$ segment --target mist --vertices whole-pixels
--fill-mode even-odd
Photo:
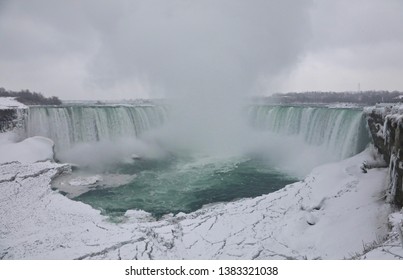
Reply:
[[[165,150],[161,149],[158,144],[148,141],[130,138],[122,138],[115,140],[102,140],[98,142],[79,143],[68,149],[63,149],[56,154],[56,158],[61,161],[75,164],[82,168],[90,169],[90,170],[102,172],[120,164],[128,164],[132,163],[136,160],[145,160],[162,159],[168,155]]]
[[[88,88],[103,91],[128,88],[132,85],[147,91],[148,96],[165,98],[170,114],[169,119],[163,128],[131,143],[99,143],[95,145],[80,145],[60,156],[66,161],[89,165],[88,159],[97,164],[117,161],[131,153],[138,153],[144,150],[152,154],[155,149],[157,154],[186,152],[214,155],[234,156],[246,154],[257,149],[255,138],[259,136],[249,128],[244,111],[250,96],[259,94],[263,86],[267,92],[281,75],[285,75],[294,68],[301,58],[310,39],[310,15],[311,1],[278,1],[256,0],[252,3],[239,0],[168,1],[152,0],[122,1],[112,6],[103,1],[80,5],[81,9],[77,19],[98,41],[90,46],[97,51],[86,59],[86,84]],[[70,32],[69,26],[60,18],[60,26]],[[132,92],[134,99],[139,92]],[[40,11],[42,17],[47,11]]]
[[[176,142],[185,148],[208,151],[215,153],[233,151],[243,145],[246,124],[242,111],[248,96],[257,93],[261,79],[264,75],[266,81],[286,71],[297,62],[309,34],[308,8],[311,1],[275,1],[255,0],[253,4],[242,1],[223,0],[219,1],[166,1],[146,0],[128,4],[127,10],[120,14],[119,20],[105,29],[105,22],[99,18],[95,23],[101,33],[102,45],[90,66],[93,81],[106,87],[113,87],[122,80],[136,78],[149,89],[150,96],[165,97],[171,110],[170,122],[163,136],[164,141]],[[116,76],[120,79],[109,79]]]

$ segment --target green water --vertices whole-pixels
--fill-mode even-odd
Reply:
[[[270,193],[298,180],[277,168],[284,168],[292,172],[299,171],[307,172],[313,167],[326,162],[343,159],[358,153],[365,148],[369,140],[362,111],[358,109],[335,109],[319,107],[258,105],[248,107],[247,114],[251,130],[246,130],[244,139],[237,136],[237,140],[244,140],[246,151],[253,151],[259,155],[223,157],[211,156],[190,153],[202,150],[196,149],[186,152],[187,147],[177,149],[176,144],[171,148],[172,137],[165,141],[166,131],[162,133],[155,143],[171,156],[153,160],[139,159],[129,164],[122,164],[105,171],[107,173],[137,175],[133,180],[118,187],[102,185],[75,198],[96,208],[111,217],[122,217],[128,209],[140,209],[151,213],[157,218],[168,213],[191,212],[211,203],[228,201]],[[62,136],[51,138],[56,140],[56,146],[63,147],[82,141],[86,143],[97,143],[90,141],[112,140],[116,137],[125,136],[140,139],[141,132],[163,124],[166,120],[165,109],[157,107],[143,108],[134,107],[129,109],[125,107],[91,108],[52,110],[39,110],[32,118],[37,125],[43,119],[46,112],[52,112],[51,123],[58,123],[53,129]],[[72,152],[72,159],[90,157],[95,153],[101,161],[107,158],[114,162],[113,153],[100,149],[95,149],[88,154],[77,154]],[[78,111],[86,122],[77,124],[75,114],[65,114],[71,111]],[[70,142],[64,145],[60,139],[67,139],[71,135],[78,135]],[[121,152],[116,147],[126,150],[116,142],[111,151]],[[174,133],[174,139],[186,144],[178,133]],[[138,147],[129,145],[136,155]],[[46,123],[36,128],[34,124],[33,130],[46,127]],[[52,135],[53,128],[46,133],[38,135]],[[103,162],[93,162],[95,166],[99,165],[103,166]],[[85,160],[77,165],[83,166],[87,164]],[[265,161],[270,157],[273,162]],[[55,120],[64,120],[60,124]],[[142,127],[139,131],[133,128]]]
[[[103,213],[112,217],[122,216],[128,209],[140,209],[151,213],[158,218],[165,214],[183,212],[188,213],[199,209],[206,204],[233,200],[246,197],[254,197],[275,191],[298,180],[272,168],[264,159],[235,157],[231,158],[224,158],[204,157],[199,155],[192,157],[171,157],[161,160],[137,160],[133,163],[117,166],[114,171],[123,174],[137,174],[136,178],[131,182],[116,188],[96,189],[75,198],[96,208],[101,209]]]

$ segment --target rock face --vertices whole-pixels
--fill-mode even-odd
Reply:
[[[25,105],[17,101],[12,97],[0,97],[0,133],[13,130],[13,129],[23,127],[24,117],[27,112],[28,107]]]
[[[0,108],[0,133],[3,132],[10,131],[16,128],[20,128],[23,127],[23,123],[24,115],[27,111],[24,109],[17,109],[13,108],[3,109]]]
[[[2,109],[4,110],[0,110],[0,132],[4,132],[10,130],[14,128],[14,120],[17,119],[17,114],[16,110],[12,109]]]
[[[373,139],[374,145],[383,156],[385,161],[389,164],[389,186],[387,196],[388,200],[401,208],[403,205],[403,106],[399,105],[395,105],[393,106],[378,106],[366,108],[365,111],[369,128]]]

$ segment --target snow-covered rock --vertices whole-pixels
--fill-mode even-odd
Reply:
[[[368,125],[372,136],[374,145],[382,155],[387,164],[389,164],[389,176],[388,199],[399,207],[403,207],[403,152],[402,148],[403,132],[403,104],[394,104],[387,106],[376,106],[365,108]]]
[[[94,175],[96,176],[80,176],[73,179],[69,181],[69,184],[72,186],[84,186],[93,185],[101,181],[102,181],[102,176],[98,175]]]
[[[3,132],[11,131],[17,128],[21,128],[23,124],[24,117],[27,112],[28,107],[21,103],[17,101],[12,97],[0,97],[0,133],[5,133]]]

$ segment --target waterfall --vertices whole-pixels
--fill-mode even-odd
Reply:
[[[76,106],[40,107],[30,107],[25,122],[25,129],[27,137],[39,135],[47,137],[51,139],[56,143],[56,150],[67,149],[78,143],[84,143],[118,139],[122,137],[136,137],[145,131],[162,125],[167,118],[167,110],[162,106],[94,106],[74,105]]]
[[[143,106],[117,105],[113,106],[77,105],[66,105],[64,106],[46,106],[30,107],[24,121],[26,137],[36,136],[36,135],[48,137],[56,143],[56,151],[67,150],[80,143],[91,143],[105,140],[112,141],[122,138],[137,138],[145,131],[162,126],[168,119],[168,110],[163,106],[151,105]],[[320,147],[322,151],[331,154],[333,159],[343,159],[358,153],[369,143],[369,138],[362,112],[360,109],[295,106],[255,105],[248,107],[248,119],[251,126],[258,131],[268,131],[283,136],[291,136],[297,140],[313,147]]]
[[[369,138],[362,111],[358,109],[344,108],[307,107],[301,106],[286,106],[256,105],[249,108],[248,112],[249,120],[252,126],[260,130],[267,130],[278,134],[296,137],[309,145],[322,147],[333,154],[337,159],[343,159],[356,154],[364,149],[369,142]]]

